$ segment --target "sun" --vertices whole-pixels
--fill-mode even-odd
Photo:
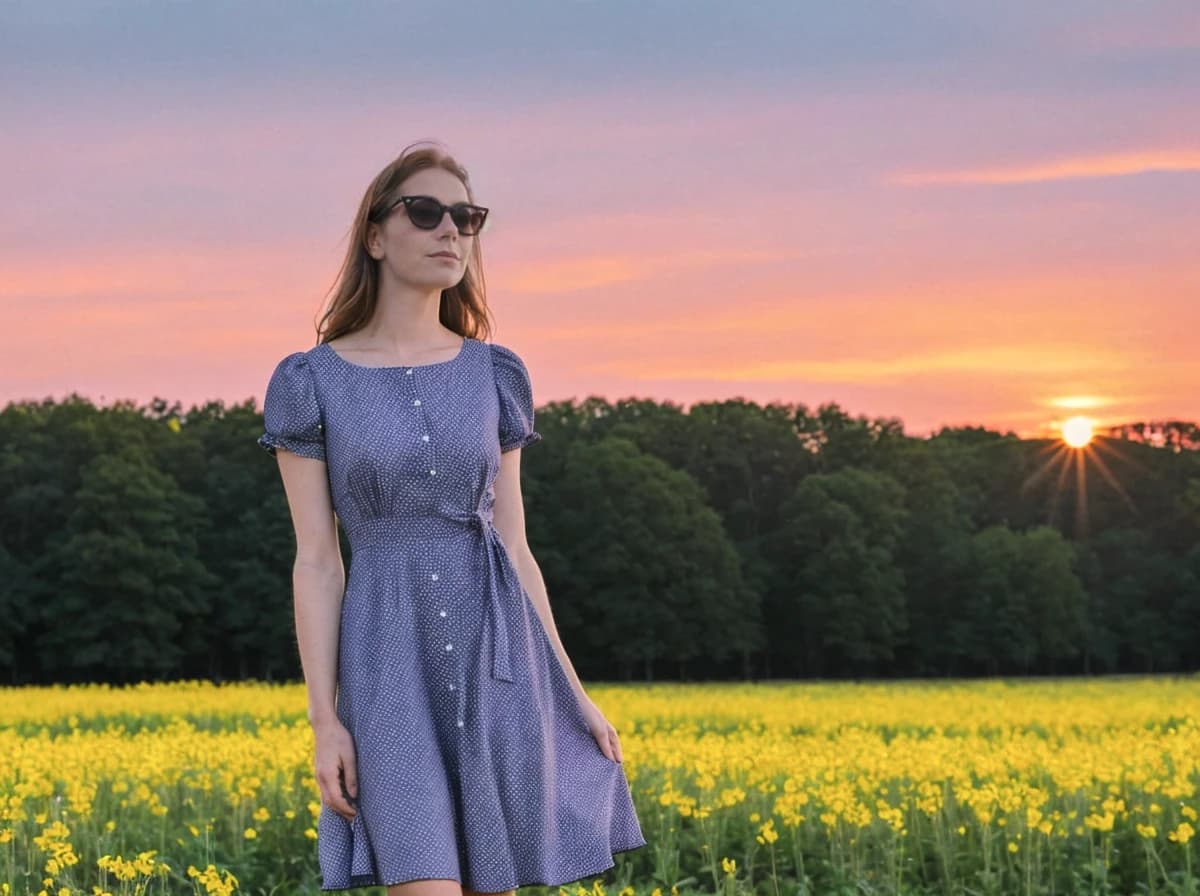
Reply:
[[[1107,425],[1092,417],[1079,415],[1052,421],[1038,437],[1040,444],[1035,451],[1045,459],[1022,481],[1021,490],[1025,492],[1051,479],[1049,525],[1057,525],[1059,498],[1074,491],[1075,519],[1071,537],[1085,539],[1088,534],[1088,515],[1087,510],[1089,481],[1096,479],[1092,472],[1101,476],[1124,501],[1132,514],[1138,514],[1138,509],[1106,461],[1105,456],[1123,463],[1133,463],[1121,450],[1122,440],[1107,436]],[[1057,430],[1060,437],[1054,438],[1051,430]],[[1074,481],[1073,487],[1068,483],[1072,477]]]
[[[1061,427],[1063,440],[1068,446],[1078,449],[1087,446],[1092,440],[1094,433],[1094,421],[1087,417],[1077,416],[1066,420]]]

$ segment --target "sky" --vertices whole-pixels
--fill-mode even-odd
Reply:
[[[278,359],[316,343],[315,324],[344,255],[352,216],[370,180],[410,142],[435,138],[467,166],[478,201],[492,210],[482,249],[495,341],[518,351],[530,371],[536,404],[597,396],[691,403],[727,399],[837,404],[853,415],[899,418],[915,436],[958,424],[1041,435],[1076,413],[1104,423],[1200,418],[1200,238],[1200,7],[1193,1],[1090,0],[754,2],[583,0],[544,2],[17,2],[0,4],[0,403],[83,395],[94,401],[259,402]]]

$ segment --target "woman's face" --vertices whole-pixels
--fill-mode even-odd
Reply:
[[[372,223],[368,231],[368,251],[387,271],[380,274],[420,289],[445,289],[456,285],[463,279],[474,236],[460,235],[449,214],[444,213],[438,225],[433,230],[423,230],[412,224],[401,202],[380,226]],[[427,168],[413,174],[402,183],[400,194],[432,196],[446,205],[470,201],[465,185],[452,172],[439,168]],[[448,252],[457,257],[451,258],[435,255]]]

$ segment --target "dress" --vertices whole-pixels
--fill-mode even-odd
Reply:
[[[339,632],[337,715],[354,738],[359,789],[353,822],[322,805],[317,828],[322,891],[385,885],[426,878],[448,878],[479,892],[498,892],[527,884],[568,884],[613,867],[613,854],[646,845],[622,765],[605,757],[589,729],[561,662],[492,522],[493,485],[502,452],[537,442],[529,374],[518,355],[506,347],[466,337],[457,356],[447,361],[409,367],[362,367],[343,358],[325,343],[281,359],[268,384],[260,445],[326,461],[333,505],[352,548]]]

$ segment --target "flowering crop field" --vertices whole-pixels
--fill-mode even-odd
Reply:
[[[649,845],[618,856],[616,866],[600,877],[558,888],[523,888],[547,896],[673,896],[701,891],[785,896],[802,893],[1200,893],[1195,833],[1200,805],[1200,677],[1020,681],[591,686],[588,691],[621,733],[625,768]],[[0,894],[99,896],[103,894],[312,893],[318,889],[315,820],[319,807],[303,685],[178,683],[157,685],[0,688]]]

